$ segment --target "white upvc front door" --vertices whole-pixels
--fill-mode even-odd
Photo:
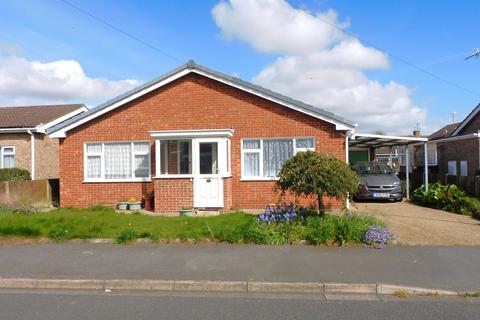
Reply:
[[[224,206],[223,191],[223,182],[222,175],[220,174],[225,164],[224,154],[226,139],[206,138],[194,139],[194,151],[193,153],[195,158],[194,163],[194,206],[198,208],[220,208]]]

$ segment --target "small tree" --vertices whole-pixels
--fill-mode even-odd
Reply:
[[[304,195],[316,195],[318,200],[318,209],[322,215],[325,211],[323,196],[329,196],[344,201],[347,196],[352,196],[358,191],[359,179],[356,173],[350,168],[348,164],[332,156],[322,154],[310,151],[298,153],[293,157],[285,162],[280,172],[277,185],[283,192],[290,191],[294,192],[297,196]]]

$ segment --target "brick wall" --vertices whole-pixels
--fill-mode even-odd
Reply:
[[[472,133],[477,133],[480,129],[480,113],[479,113],[461,130],[459,134],[462,135],[464,135]]]
[[[232,178],[230,177],[228,177],[223,179],[224,191],[224,206],[223,211],[227,211],[232,209]]]
[[[58,139],[53,139],[43,134],[35,134],[35,179],[50,179],[59,177],[59,158],[58,154],[59,150],[59,143]]]
[[[183,179],[154,179],[155,200],[155,212],[173,213],[177,213],[180,208],[185,207],[193,207],[193,180],[189,178]]]
[[[457,160],[457,174],[460,175],[460,161],[467,160],[467,175],[474,175],[476,170],[480,167],[479,150],[479,138],[472,138],[470,139],[465,139],[453,141],[441,142],[437,143],[438,165],[439,173],[442,177],[448,173],[448,161]]]
[[[235,129],[231,142],[232,160],[231,196],[232,206],[236,208],[261,208],[275,198],[273,181],[240,181],[240,139],[245,138],[297,137],[308,136],[315,137],[317,151],[334,155],[345,161],[344,136],[335,130],[335,126],[224,84],[195,74],[191,74],[176,81],[89,122],[67,133],[67,138],[61,139],[60,148],[61,206],[85,206],[98,203],[115,202],[125,195],[139,197],[142,191],[142,183],[83,183],[83,143],[95,141],[116,141],[147,140],[151,142],[152,171],[155,175],[154,141],[149,134],[150,130]],[[338,206],[338,201],[327,202],[327,206]]]

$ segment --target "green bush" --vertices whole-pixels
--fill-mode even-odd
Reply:
[[[331,245],[335,243],[341,245],[348,243],[363,243],[366,231],[373,225],[385,226],[383,223],[372,217],[354,214],[336,215],[317,215],[317,214],[287,222],[259,223],[251,227],[248,231],[245,237],[247,242],[259,244],[278,245],[299,243],[302,240],[307,240],[310,244],[317,245]]]
[[[17,168],[3,168],[5,169],[0,169],[0,182],[7,181],[20,181],[31,180],[31,177],[29,171],[25,169]]]
[[[413,201],[421,205],[439,209],[460,214],[476,216],[480,211],[480,201],[475,198],[467,196],[459,187],[453,184],[449,185],[443,185],[439,183],[429,184],[428,192],[425,192],[423,185],[415,190],[412,197]]]
[[[0,226],[0,235],[5,236],[15,236],[34,237],[38,237],[40,234],[40,230],[37,228],[32,227],[28,226],[16,225],[18,226],[12,225],[8,225],[6,226]]]
[[[306,237],[305,238],[308,242],[315,245],[326,244],[330,245],[333,244],[335,237],[335,228],[334,219],[330,219],[329,216],[325,216],[324,218],[320,219],[313,217],[307,218],[306,233],[305,232]]]
[[[57,227],[52,229],[51,229],[48,235],[51,238],[57,241],[65,240],[70,238],[69,235],[69,233],[67,229],[63,227]]]
[[[294,221],[296,222],[286,223],[258,224],[252,226],[247,232],[245,236],[247,242],[258,244],[271,245],[279,245],[299,243],[300,241],[304,239],[305,233],[305,227],[303,223],[299,221]]]
[[[358,175],[351,169],[349,165],[333,156],[310,151],[305,152],[300,152],[285,162],[279,174],[279,178],[277,185],[283,192],[290,191],[294,192],[297,196],[306,195],[317,195],[319,213],[324,213],[325,209],[323,201],[323,197],[327,196],[335,198],[342,201],[346,200],[347,195],[352,196],[358,191],[359,181]]]
[[[126,228],[126,229],[121,230],[119,234],[117,236],[116,240],[118,244],[126,244],[140,238],[140,234],[134,229],[130,228]]]
[[[311,216],[306,218],[306,240],[310,243],[317,245],[324,244],[330,245],[334,243],[341,245],[348,243],[359,243],[363,242],[366,231],[373,225],[377,225],[384,226],[384,224],[373,217],[356,215],[357,214],[346,214],[342,216],[337,215],[317,216]]]

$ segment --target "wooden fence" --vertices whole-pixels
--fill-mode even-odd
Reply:
[[[27,206],[44,207],[53,205],[52,200],[59,197],[55,195],[58,191],[56,187],[58,179],[54,179],[50,180],[46,179],[45,180],[17,181],[0,182],[0,205],[11,206],[15,207],[20,206]]]

